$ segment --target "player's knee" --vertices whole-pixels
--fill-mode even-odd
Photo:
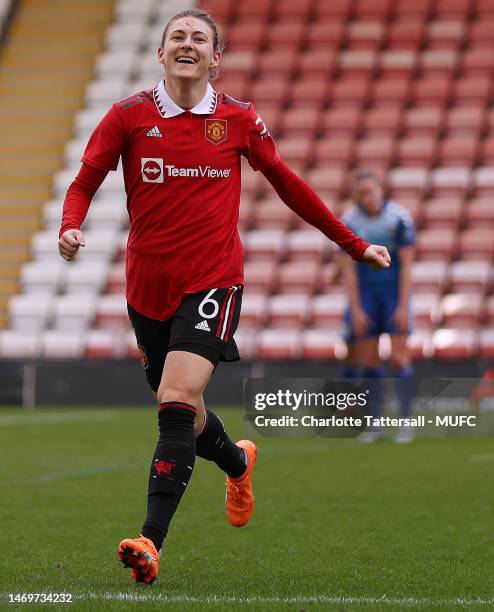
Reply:
[[[194,393],[192,390],[178,387],[179,386],[160,385],[157,394],[157,399],[160,404],[167,401],[171,401],[182,402],[193,406],[197,406],[200,398],[200,393]]]
[[[410,366],[410,359],[407,351],[392,353],[390,356],[390,360],[389,362],[391,367],[396,370],[400,371],[405,369]]]

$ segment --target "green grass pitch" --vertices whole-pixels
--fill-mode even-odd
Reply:
[[[192,480],[173,521],[160,568],[159,580],[151,587],[131,584],[129,570],[122,569],[116,558],[116,546],[123,537],[136,537],[144,516],[148,466],[157,435],[154,411],[149,409],[40,409],[30,413],[16,409],[0,410],[0,529],[2,545],[0,560],[0,608],[35,609],[36,605],[9,603],[8,593],[73,593],[73,610],[354,610],[456,609],[485,610],[494,608],[493,518],[494,446],[492,439],[425,439],[401,446],[386,442],[366,446],[355,440],[257,438],[260,450],[255,479],[256,511],[249,525],[239,530],[229,526],[224,513],[224,477],[215,465],[198,459]],[[218,410],[233,436],[242,437],[243,427],[241,410]],[[61,609],[62,604],[43,605],[43,609]]]

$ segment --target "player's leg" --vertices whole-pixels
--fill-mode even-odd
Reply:
[[[401,416],[407,418],[412,417],[412,407],[415,396],[415,376],[412,364],[407,340],[408,338],[407,334],[391,334],[391,349],[390,364],[394,372],[395,391],[400,406]],[[415,429],[410,425],[403,425],[399,429],[395,439],[396,442],[401,443],[411,442],[415,436]]]

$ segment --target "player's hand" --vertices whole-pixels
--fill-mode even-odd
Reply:
[[[75,258],[79,248],[85,246],[85,240],[81,230],[71,229],[73,230],[67,230],[60,238],[58,244],[60,255],[68,261],[72,261]]]
[[[364,253],[362,261],[368,264],[372,269],[377,270],[389,267],[391,263],[391,258],[388,251],[386,247],[377,245],[370,245]]]
[[[408,319],[409,315],[407,306],[403,306],[399,305],[396,309],[393,316],[394,322],[399,333],[406,333],[408,330]]]
[[[364,337],[370,328],[371,322],[367,314],[363,308],[352,308],[351,314],[352,320],[352,327],[354,332],[357,337]]]

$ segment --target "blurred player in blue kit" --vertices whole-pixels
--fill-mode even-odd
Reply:
[[[396,382],[396,393],[403,418],[411,416],[414,382],[414,374],[407,341],[411,328],[410,296],[411,292],[411,269],[414,255],[415,233],[414,223],[408,211],[404,206],[383,197],[383,190],[377,175],[371,171],[362,169],[356,172],[353,181],[353,199],[356,204],[344,214],[342,220],[351,230],[371,243],[383,244],[387,247],[392,259],[392,265],[377,275],[361,264],[355,263],[349,258],[343,257],[343,281],[349,297],[349,306],[344,317],[344,337],[355,360],[347,360],[344,376],[350,378],[359,375],[374,382],[370,407],[373,416],[381,416],[384,403],[384,392],[382,380],[384,371],[379,354],[379,337],[383,334],[389,334],[391,341],[390,365]],[[396,442],[407,442],[413,439],[413,428],[403,426],[396,437]],[[373,441],[383,434],[378,430],[363,433],[364,441]]]

